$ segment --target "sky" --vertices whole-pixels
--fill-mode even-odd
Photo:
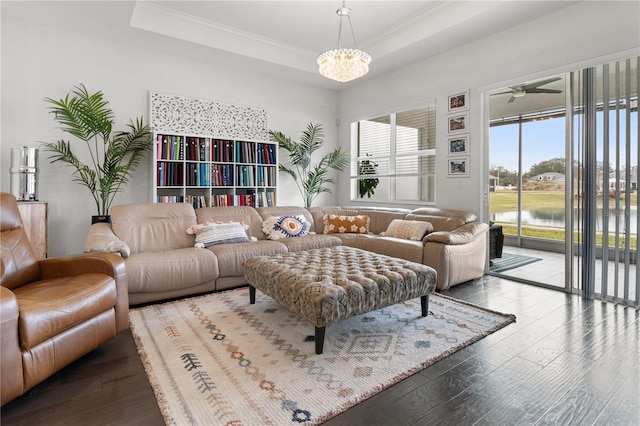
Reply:
[[[527,172],[532,166],[546,160],[565,157],[565,118],[555,118],[554,119],[542,120],[523,124],[523,148],[522,163],[523,173]],[[490,127],[490,163],[491,167],[501,166],[508,170],[518,171],[518,125],[509,125]],[[638,130],[637,111],[631,114],[631,165],[637,165]],[[602,115],[598,114],[598,119],[596,125],[599,135],[597,141],[598,148],[597,153],[598,161],[602,160],[603,153],[602,126]],[[615,143],[615,129],[610,130],[610,146]],[[611,147],[610,154],[610,164],[613,168],[615,164],[613,157],[615,151]],[[624,162],[624,140],[621,140],[622,146],[621,161]],[[624,121],[622,124],[624,133]]]

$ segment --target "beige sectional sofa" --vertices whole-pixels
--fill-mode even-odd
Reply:
[[[250,257],[345,245],[425,264],[434,268],[438,275],[437,288],[444,291],[451,286],[483,276],[486,260],[488,225],[477,221],[475,214],[463,211],[432,208],[409,209],[356,207],[314,207],[307,209],[295,206],[254,208],[245,206],[194,208],[187,204],[148,204],[117,205],[111,209],[111,224],[101,223],[91,226],[86,242],[85,252],[115,252],[125,258],[129,285],[129,298],[132,305],[200,293],[226,289],[246,284],[242,268],[243,262]],[[185,232],[189,227],[208,222],[241,222],[246,224],[246,233],[253,241],[212,245],[206,248],[195,248],[195,236]],[[301,215],[310,225],[310,234],[300,237],[270,240],[262,230],[263,222],[270,216]],[[370,234],[340,233],[325,234],[324,216],[330,214],[348,216],[368,216]],[[381,235],[394,219],[431,222],[434,230],[418,241]]]

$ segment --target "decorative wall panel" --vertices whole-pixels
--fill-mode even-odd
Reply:
[[[197,135],[214,135],[219,138],[257,140],[264,141],[268,140],[267,116],[265,110],[250,107],[228,104],[207,100],[150,92],[150,124],[155,132],[182,133]]]

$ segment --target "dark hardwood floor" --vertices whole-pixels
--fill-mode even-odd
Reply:
[[[636,310],[608,303],[588,301],[576,296],[487,276],[480,280],[456,286],[445,294],[502,312],[516,314],[517,322],[438,362],[328,421],[325,425],[515,425],[538,424],[587,425],[640,425],[640,313]],[[164,425],[130,332],[125,332],[31,390],[28,394],[2,407],[1,422],[3,426],[24,425]]]

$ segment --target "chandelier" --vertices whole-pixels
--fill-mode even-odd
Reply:
[[[371,57],[368,53],[356,48],[356,41],[350,17],[351,13],[351,9],[346,7],[344,0],[342,6],[336,12],[340,19],[340,23],[338,37],[338,48],[326,51],[319,55],[317,59],[320,74],[328,78],[341,82],[347,82],[363,76],[368,73],[369,69],[368,65],[371,61]],[[349,49],[341,47],[341,41],[342,25],[344,17],[348,18],[354,44],[354,48]]]

